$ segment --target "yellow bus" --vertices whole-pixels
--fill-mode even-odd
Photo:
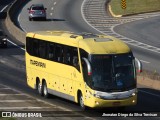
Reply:
[[[37,90],[40,95],[47,97],[51,94],[73,101],[79,104],[82,109],[84,109],[87,107],[96,108],[113,107],[117,107],[119,108],[137,104],[136,69],[135,61],[137,61],[139,70],[141,71],[141,64],[139,60],[134,57],[131,50],[125,43],[118,39],[111,36],[99,35],[90,33],[86,33],[76,34],[71,32],[65,31],[38,31],[31,33],[27,33],[26,38],[26,51],[25,55],[26,59],[26,68],[27,84],[32,88]]]

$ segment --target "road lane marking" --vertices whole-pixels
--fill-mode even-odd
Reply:
[[[18,15],[18,21],[20,21],[20,15]],[[20,24],[19,24],[22,29],[23,29]]]
[[[34,101],[33,102],[38,100],[0,100],[0,102],[4,102],[2,103],[7,102],[19,102],[17,103],[22,102],[30,102]]]
[[[57,104],[52,104],[43,100],[39,99],[36,98],[28,94],[22,94],[24,95],[29,96],[27,97],[34,98],[36,101],[41,102],[42,102],[51,106],[52,107],[30,107],[32,106],[26,107],[0,107],[0,110],[15,110],[15,109],[19,110],[23,110],[26,109],[24,110],[29,109],[27,110],[36,109],[49,109],[56,108],[60,109],[64,111],[72,111],[72,110],[62,107],[55,105]],[[73,113],[79,115],[83,117],[85,117],[85,119],[87,119],[96,120],[96,119],[89,117],[86,116],[78,112],[74,112],[73,110]],[[12,90],[18,92],[18,93],[22,93],[22,92],[17,90],[13,88],[11,88]],[[10,88],[9,86],[2,84],[0,84],[2,86]],[[7,94],[2,94],[5,95]],[[20,95],[21,95],[21,94],[17,94]],[[2,95],[1,93],[0,95]]]
[[[149,64],[150,62],[144,60],[140,60],[141,62]]]
[[[135,43],[125,41],[126,43],[134,46],[137,47],[150,51],[157,53],[160,53],[160,49],[156,47],[140,42],[126,37],[124,35],[123,38],[131,40],[135,42]],[[85,4],[87,0],[84,0],[81,6],[81,11],[82,17],[86,23],[94,29],[103,34],[107,35],[109,34],[105,32],[96,27],[97,24],[91,23],[93,21],[88,20],[90,19],[93,20],[95,16],[95,18],[97,18],[95,14],[93,17],[93,15],[89,18],[85,18],[85,12],[87,12],[83,9],[85,9]],[[136,15],[135,18],[131,20],[129,19],[131,18],[123,18],[122,17],[120,21],[125,21],[123,22],[117,23],[109,28],[107,29],[110,29],[113,33],[117,33],[112,29],[115,27],[119,25],[125,24],[126,22],[130,22],[140,20],[140,19],[137,19],[138,15],[137,17]],[[148,16],[149,18],[157,16],[158,16],[160,15],[146,14],[151,16]],[[116,21],[113,19],[115,18],[109,18],[107,17],[109,16],[103,16],[108,18],[107,19],[112,20]],[[138,17],[141,17],[141,19],[143,19],[147,18],[143,16],[145,15],[141,16],[140,16]],[[104,23],[103,25],[97,25],[102,28],[104,27]],[[101,10],[98,8],[98,9],[96,8],[97,10]],[[88,5],[92,5],[94,4],[90,4]],[[92,9],[94,8],[96,7],[92,7]],[[106,22],[108,20],[105,20],[105,21]],[[105,0],[101,1],[103,2]],[[119,35],[123,36],[120,34],[119,34]],[[100,22],[99,24],[101,24]]]
[[[9,6],[7,5],[3,8],[2,8],[0,12],[2,12]]]
[[[7,89],[12,90],[9,88],[0,88],[0,90]]]
[[[150,95],[155,96],[160,98],[160,95],[155,94],[142,90],[137,90],[139,91]]]
[[[22,14],[19,14],[18,17],[18,22],[20,26],[21,29],[26,33],[28,32],[21,26],[20,21],[20,15]]]
[[[30,107],[0,107],[0,110],[8,110],[13,109],[13,110],[17,109],[21,110],[26,109],[24,110],[29,109],[47,109],[52,107],[34,107],[28,106]]]
[[[6,63],[6,61],[2,60],[0,60],[1,63]]]
[[[0,94],[0,96],[4,96],[15,95],[13,96],[18,95],[26,95],[24,94]]]
[[[25,50],[25,49],[21,47],[9,40],[6,40],[9,42],[22,50],[26,51]]]
[[[25,93],[23,93],[20,91],[15,89],[3,84],[0,84],[2,86],[10,88],[14,91],[20,94],[17,94],[18,95],[24,95],[34,99],[38,101],[38,102],[42,102],[47,104],[51,106],[50,108],[55,107],[62,110],[67,111],[72,111],[69,109],[58,106],[55,104],[50,103],[40,99],[38,99],[35,97]],[[7,95],[9,94],[5,94],[0,94],[0,96],[4,95],[3,96]],[[8,95],[15,95],[15,94],[10,94]],[[0,108],[1,110],[1,106]]]
[[[87,0],[84,0],[81,6],[81,11],[82,17],[87,24],[100,33],[104,34],[104,33],[93,26],[89,23],[85,17],[84,12],[83,14],[83,10],[85,3]]]

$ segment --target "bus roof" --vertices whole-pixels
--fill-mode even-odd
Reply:
[[[52,42],[63,44],[65,45],[78,47],[83,49],[89,53],[92,54],[116,54],[127,53],[131,51],[131,49],[122,41],[114,37],[110,36],[87,33],[76,34],[68,31],[36,31],[38,32],[27,33],[27,37],[30,37],[35,38]]]

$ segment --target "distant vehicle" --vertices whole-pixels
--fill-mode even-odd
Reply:
[[[7,46],[7,35],[4,34],[3,31],[0,30],[0,46],[4,47],[5,49]]]
[[[39,19],[46,20],[46,8],[44,8],[43,4],[32,4],[30,8],[28,8],[29,12],[29,21],[31,21],[35,19]]]
[[[26,68],[27,84],[32,88],[37,90],[40,95],[47,97],[51,94],[73,101],[79,104],[82,109],[85,109],[85,106],[93,108],[116,107],[123,109],[127,106],[136,105],[137,101],[136,69],[135,60],[138,64],[139,70],[140,73],[142,69],[141,62],[133,56],[131,49],[124,43],[116,38],[109,36],[97,35],[90,33],[75,34],[70,32],[60,31],[42,31],[38,32],[27,33],[26,40],[26,51],[25,55],[26,59]]]

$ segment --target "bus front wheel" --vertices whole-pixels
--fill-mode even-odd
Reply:
[[[79,104],[82,110],[85,110],[86,108],[86,106],[84,104],[84,99],[82,93],[80,91],[78,99],[79,100]]]

